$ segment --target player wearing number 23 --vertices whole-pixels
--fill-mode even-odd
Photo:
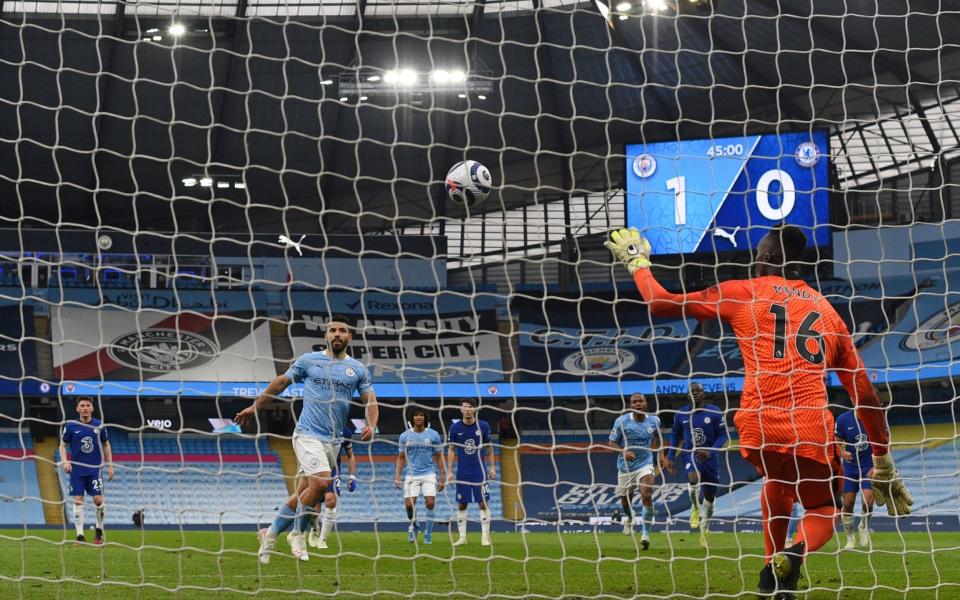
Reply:
[[[875,464],[871,473],[877,504],[886,506],[891,515],[909,514],[912,499],[900,479],[889,452],[889,436],[880,403],[844,322],[825,298],[799,278],[796,269],[804,259],[807,238],[798,227],[781,225],[772,229],[757,246],[753,279],[727,281],[699,292],[684,294],[668,293],[650,271],[649,245],[634,228],[616,230],[605,244],[629,270],[652,315],[694,317],[700,320],[723,319],[733,327],[744,362],[743,393],[734,421],[740,434],[740,451],[766,478],[761,494],[762,516],[767,563],[761,571],[758,593],[795,590],[805,553],[823,547],[833,536],[838,503],[833,418],[827,406],[826,369],[834,369],[857,406],[857,412],[872,443]],[[793,546],[785,549],[785,533],[795,501],[802,503],[806,513]]]

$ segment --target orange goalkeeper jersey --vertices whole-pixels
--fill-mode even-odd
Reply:
[[[792,453],[826,463],[833,462],[833,417],[827,407],[826,376],[828,369],[834,369],[856,404],[876,454],[887,453],[888,435],[879,402],[845,324],[827,300],[803,281],[774,276],[729,281],[702,291],[689,294],[673,294],[665,290],[647,269],[640,269],[633,276],[638,289],[654,315],[694,317],[701,320],[719,318],[728,322],[734,330],[743,359],[745,375],[740,407],[734,421],[739,432],[741,450],[758,449],[783,453]]]

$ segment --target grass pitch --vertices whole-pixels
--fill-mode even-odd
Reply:
[[[546,597],[751,598],[761,564],[762,542],[759,534],[713,533],[709,554],[701,549],[694,534],[654,534],[650,551],[640,551],[635,539],[616,533],[567,533],[494,534],[492,549],[479,546],[479,533],[471,533],[469,545],[452,549],[447,531],[437,527],[434,545],[417,547],[407,542],[405,533],[342,533],[326,551],[313,550],[309,563],[293,559],[283,538],[268,566],[257,563],[255,533],[195,531],[109,531],[105,547],[76,544],[71,530],[0,530],[0,598],[143,598],[214,598],[331,596],[342,597]],[[809,558],[800,586],[808,598],[960,598],[960,533],[874,534],[874,551],[839,552],[838,539]]]

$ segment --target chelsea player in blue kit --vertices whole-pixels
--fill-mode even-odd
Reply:
[[[307,353],[298,358],[286,373],[275,378],[253,404],[236,415],[235,420],[241,427],[253,421],[260,406],[270,398],[278,395],[294,382],[303,383],[303,406],[292,441],[304,482],[303,489],[282,504],[272,525],[260,531],[260,547],[258,553],[261,563],[267,564],[279,534],[293,526],[295,531],[288,538],[295,556],[304,561],[308,560],[304,532],[308,529],[318,501],[327,496],[327,508],[323,516],[320,535],[320,548],[326,548],[326,540],[336,520],[336,494],[326,495],[333,485],[331,474],[341,447],[343,433],[354,393],[358,393],[366,411],[366,423],[360,435],[362,441],[372,441],[379,414],[370,374],[363,364],[347,355],[347,348],[353,337],[351,326],[345,317],[334,316],[326,327],[325,338],[328,346],[325,351]]]
[[[680,408],[674,420],[670,446],[664,466],[671,474],[675,472],[672,460],[678,451],[688,477],[691,506],[690,527],[700,530],[700,545],[706,549],[709,530],[709,522],[713,515],[716,488],[720,481],[719,476],[720,467],[719,452],[727,443],[728,437],[723,413],[718,406],[704,403],[705,397],[703,386],[697,382],[691,382],[689,386],[690,403]],[[703,494],[702,512],[699,492],[702,487]]]
[[[862,496],[862,515],[859,527],[859,544],[864,547],[869,547],[870,543],[869,529],[874,503],[874,496],[869,473],[873,467],[872,448],[862,421],[857,416],[855,411],[851,410],[838,416],[835,422],[835,437],[843,446],[843,465],[842,522],[847,539],[845,549],[856,549],[857,540],[854,535],[854,508],[858,491]]]
[[[643,394],[635,393],[630,398],[630,412],[622,415],[616,419],[609,437],[609,445],[620,451],[617,458],[618,479],[617,494],[620,498],[624,512],[624,535],[633,535],[633,521],[632,496],[639,490],[643,507],[641,515],[641,546],[645,551],[650,545],[650,529],[653,523],[654,513],[652,496],[655,473],[654,461],[662,445],[661,426],[659,417],[646,414],[647,402]]]
[[[423,544],[431,544],[434,521],[434,512],[436,496],[438,492],[443,490],[446,479],[442,453],[443,444],[440,434],[428,426],[427,411],[420,407],[413,409],[412,420],[412,427],[401,434],[399,441],[399,452],[396,465],[395,486],[404,490],[405,506],[409,522],[408,537],[409,542],[416,542],[417,530],[415,506],[418,496],[423,495],[426,509],[425,526]],[[401,476],[406,466],[406,478],[401,483]]]
[[[78,542],[85,542],[84,529],[84,494],[90,494],[96,507],[95,544],[103,544],[103,524],[105,512],[103,482],[101,476],[101,465],[106,463],[108,479],[113,481],[114,473],[111,448],[106,428],[100,420],[92,417],[94,406],[92,397],[82,396],[77,399],[76,409],[79,416],[79,421],[70,421],[65,424],[60,441],[59,450],[64,472],[70,475],[69,493],[73,498],[73,516]],[[65,445],[69,443],[69,458]]]
[[[490,444],[490,429],[487,423],[476,418],[477,403],[474,399],[466,398],[461,401],[461,420],[453,424],[448,433],[448,477],[452,478],[456,461],[456,493],[458,505],[457,516],[458,538],[453,545],[457,546],[467,544],[467,510],[469,503],[476,501],[480,507],[481,523],[481,546],[491,545],[490,537],[489,482],[495,478],[494,454]],[[484,471],[484,460],[489,467]]]

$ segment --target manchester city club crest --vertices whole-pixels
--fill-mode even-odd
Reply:
[[[351,377],[355,376],[356,374],[355,370],[350,367],[346,367],[345,372],[346,376]]]
[[[653,155],[644,153],[636,157],[633,163],[633,170],[637,177],[644,179],[650,177],[656,172],[657,162]]]
[[[599,347],[586,349],[581,352],[576,352],[566,357],[562,363],[563,370],[571,374],[582,375],[620,373],[634,364],[636,360],[636,355],[628,350],[611,347]]]
[[[927,318],[918,325],[914,333],[903,338],[900,345],[902,349],[910,351],[924,351],[940,347],[949,344],[960,335],[960,303],[955,303]]]
[[[108,347],[108,356],[118,363],[131,368],[154,373],[165,373],[176,370],[198,367],[214,359],[220,351],[219,347],[210,339],[195,333],[170,329],[151,329],[144,331],[127,334],[114,340]]]
[[[814,166],[820,161],[820,153],[819,149],[815,143],[811,141],[807,141],[799,144],[796,149],[795,154],[795,161],[802,167],[808,168]]]

